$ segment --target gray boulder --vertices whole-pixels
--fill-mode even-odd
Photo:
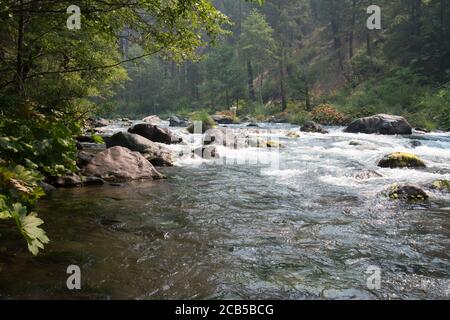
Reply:
[[[187,127],[188,125],[188,124],[187,120],[181,118],[176,116],[171,116],[169,119],[169,123],[170,127]]]
[[[110,137],[106,143],[108,148],[113,148],[111,147],[119,146],[127,148],[132,151],[143,152],[154,147],[154,143],[146,138],[139,135],[126,132],[119,132]]]
[[[133,180],[140,179],[161,179],[165,177],[156,170],[153,166],[144,156],[137,152],[134,152],[126,148],[118,146],[115,146],[101,152],[94,157],[84,170],[85,174],[97,177],[109,181]]]
[[[354,133],[377,134],[390,135],[403,134],[408,135],[412,134],[412,128],[405,118],[398,116],[389,115],[383,114],[379,114],[370,117],[362,118],[356,120],[351,123],[344,131],[348,133]]]
[[[174,144],[182,142],[182,138],[174,136],[167,128],[161,128],[155,125],[142,123],[144,124],[137,124],[132,127],[127,131],[130,133],[137,134],[150,140],[156,142],[167,144]]]
[[[126,148],[132,151],[140,152],[144,155],[146,159],[156,166],[173,166],[173,163],[170,150],[168,149],[162,144],[151,141],[139,135],[126,132],[118,132],[111,137],[107,142],[107,147],[110,148],[118,146]]]

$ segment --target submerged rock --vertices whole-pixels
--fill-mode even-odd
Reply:
[[[390,189],[388,194],[389,198],[393,199],[394,200],[402,200],[419,201],[423,201],[429,198],[429,197],[425,191],[418,187],[409,185],[405,185],[401,186],[397,185],[393,185]]]
[[[49,181],[52,185],[58,188],[68,188],[84,186],[95,185],[100,185],[104,184],[104,180],[98,177],[92,176],[86,176],[76,175],[74,174],[72,175],[56,177],[50,177]]]
[[[329,132],[325,130],[320,126],[320,125],[312,121],[308,121],[301,127],[300,131],[304,132],[317,133],[326,134]]]
[[[396,152],[385,156],[384,158],[379,161],[378,166],[385,168],[425,168],[426,166],[425,162],[417,156],[413,154],[402,152]]]
[[[412,140],[410,143],[411,147],[416,148],[423,145],[422,144],[420,141],[416,140]]]
[[[103,151],[96,155],[84,170],[84,173],[90,175],[101,178],[108,181],[146,179],[161,179],[165,177],[162,174],[158,172],[148,160],[138,152],[134,152],[126,148],[118,146],[115,146]]]
[[[358,119],[352,122],[344,131],[348,133],[385,134],[383,135],[409,134],[412,134],[412,128],[405,118],[398,116],[389,115],[383,114],[379,114],[374,116],[363,118]]]
[[[354,146],[359,146],[363,145],[361,142],[357,141],[350,141],[349,145]]]
[[[127,131],[133,134],[137,134],[152,141],[167,144],[174,144],[182,142],[182,139],[173,135],[168,129],[158,127],[158,126],[150,124],[136,124]]]
[[[50,193],[56,190],[56,188],[50,184],[49,184],[45,182],[41,181],[37,183],[39,184],[38,185],[43,189],[46,194]]]
[[[354,175],[354,178],[358,180],[365,180],[373,178],[378,178],[383,176],[383,175],[373,170],[364,170],[360,172],[359,172]]]

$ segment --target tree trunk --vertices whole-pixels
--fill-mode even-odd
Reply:
[[[262,92],[263,84],[264,72],[262,72],[260,77],[259,86],[259,90],[260,102],[262,106],[264,102],[263,101],[263,96]]]
[[[229,99],[228,88],[226,88],[226,105],[228,110],[230,107],[229,103]]]
[[[370,30],[367,30],[366,35],[366,41],[367,51],[367,55],[370,57],[372,57],[372,48],[371,41]]]
[[[17,51],[16,62],[16,87],[18,95],[21,96],[23,92],[24,72],[24,63],[23,59],[24,53],[24,43],[25,25],[23,7],[23,0],[20,0],[20,7],[21,9],[19,14],[18,25]]]
[[[349,57],[350,61],[353,57],[354,53],[353,43],[354,39],[354,31],[356,20],[356,0],[353,0],[352,3],[352,12],[351,25],[349,33],[348,41],[349,47]]]
[[[307,80],[305,80],[305,101],[306,109],[307,111],[311,111],[310,95],[309,92],[309,84]]]
[[[282,111],[285,111],[287,108],[287,102],[285,85],[284,81],[285,81],[284,61],[285,57],[284,56],[284,44],[282,44],[281,55],[279,64],[280,90],[282,106]]]
[[[250,59],[248,59],[247,62],[248,83],[249,95],[249,99],[252,101],[256,101],[256,97],[255,92],[253,81],[253,70],[252,65]]]

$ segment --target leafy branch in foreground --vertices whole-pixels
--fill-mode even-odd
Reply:
[[[80,124],[85,116],[91,115],[111,98],[119,85],[129,78],[123,64],[130,65],[146,57],[157,53],[162,57],[178,62],[196,58],[201,47],[227,33],[221,27],[229,22],[228,18],[214,7],[210,0],[143,0],[135,1],[113,0],[103,1],[85,0],[79,2],[82,18],[82,29],[74,31],[66,29],[67,9],[72,1],[29,1],[1,0],[0,6],[0,47],[0,220],[15,221],[17,228],[27,241],[29,249],[35,256],[49,240],[41,227],[43,221],[33,212],[37,200],[45,194],[39,184],[45,178],[67,174],[76,171],[74,136],[80,133]],[[130,55],[128,48],[137,47],[141,50],[135,55]]]

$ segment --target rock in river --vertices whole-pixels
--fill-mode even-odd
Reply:
[[[174,144],[182,142],[182,138],[174,136],[167,128],[161,128],[155,125],[150,124],[146,124],[137,124],[132,127],[127,131],[130,133],[137,134],[150,140],[156,142],[167,144]]]
[[[150,161],[153,165],[158,166],[173,166],[170,150],[166,148],[163,144],[156,143],[139,135],[126,132],[118,132],[111,137],[107,142],[107,147],[110,148],[117,146],[128,148],[130,150],[139,152],[145,155],[146,159]]]
[[[186,121],[185,119],[175,116],[171,116],[169,119],[169,126],[172,127],[187,127],[188,125],[187,119]]]
[[[165,177],[162,174],[158,172],[148,160],[138,152],[134,152],[124,147],[116,146],[103,151],[96,155],[84,170],[84,173],[90,175],[98,177],[108,181],[146,179],[161,179]]]
[[[408,135],[412,134],[412,128],[405,118],[398,116],[389,115],[383,114],[379,114],[370,117],[362,118],[356,120],[349,125],[344,131],[348,133],[352,133],[381,134],[385,135],[408,134]]]
[[[73,175],[55,177],[51,177],[48,179],[51,185],[58,188],[68,188],[84,186],[95,185],[100,185],[104,184],[104,180],[99,177],[91,176],[84,176],[72,174]]]
[[[163,144],[151,141],[139,135],[127,132],[121,131],[112,136],[107,142],[107,148],[118,147],[116,146],[127,148],[132,151],[136,151],[142,153],[148,161],[150,161],[154,166],[161,167],[169,167],[173,166],[172,155],[169,149]]]
[[[389,196],[391,199],[398,200],[396,199],[402,200],[406,200],[423,201],[429,198],[425,191],[424,191],[418,187],[409,185],[405,185],[401,186],[397,185],[392,185],[389,192]]]
[[[329,132],[325,130],[320,126],[320,125],[312,121],[308,121],[301,127],[300,131],[304,132],[317,133],[327,134]]]
[[[449,180],[437,179],[439,180],[435,180],[431,185],[431,189],[437,190],[443,192],[450,192],[450,182]]]
[[[124,147],[130,149],[131,151],[144,152],[148,149],[154,146],[153,142],[139,135],[133,134],[126,132],[119,132],[110,137],[110,138],[107,142],[107,148],[118,146]]]
[[[197,148],[192,151],[193,155],[206,159],[216,159],[220,158],[220,157],[215,146],[202,146],[198,148]]]
[[[413,154],[402,152],[396,152],[385,156],[384,158],[379,161],[378,166],[385,168],[425,168],[426,166],[424,161],[417,156]]]

